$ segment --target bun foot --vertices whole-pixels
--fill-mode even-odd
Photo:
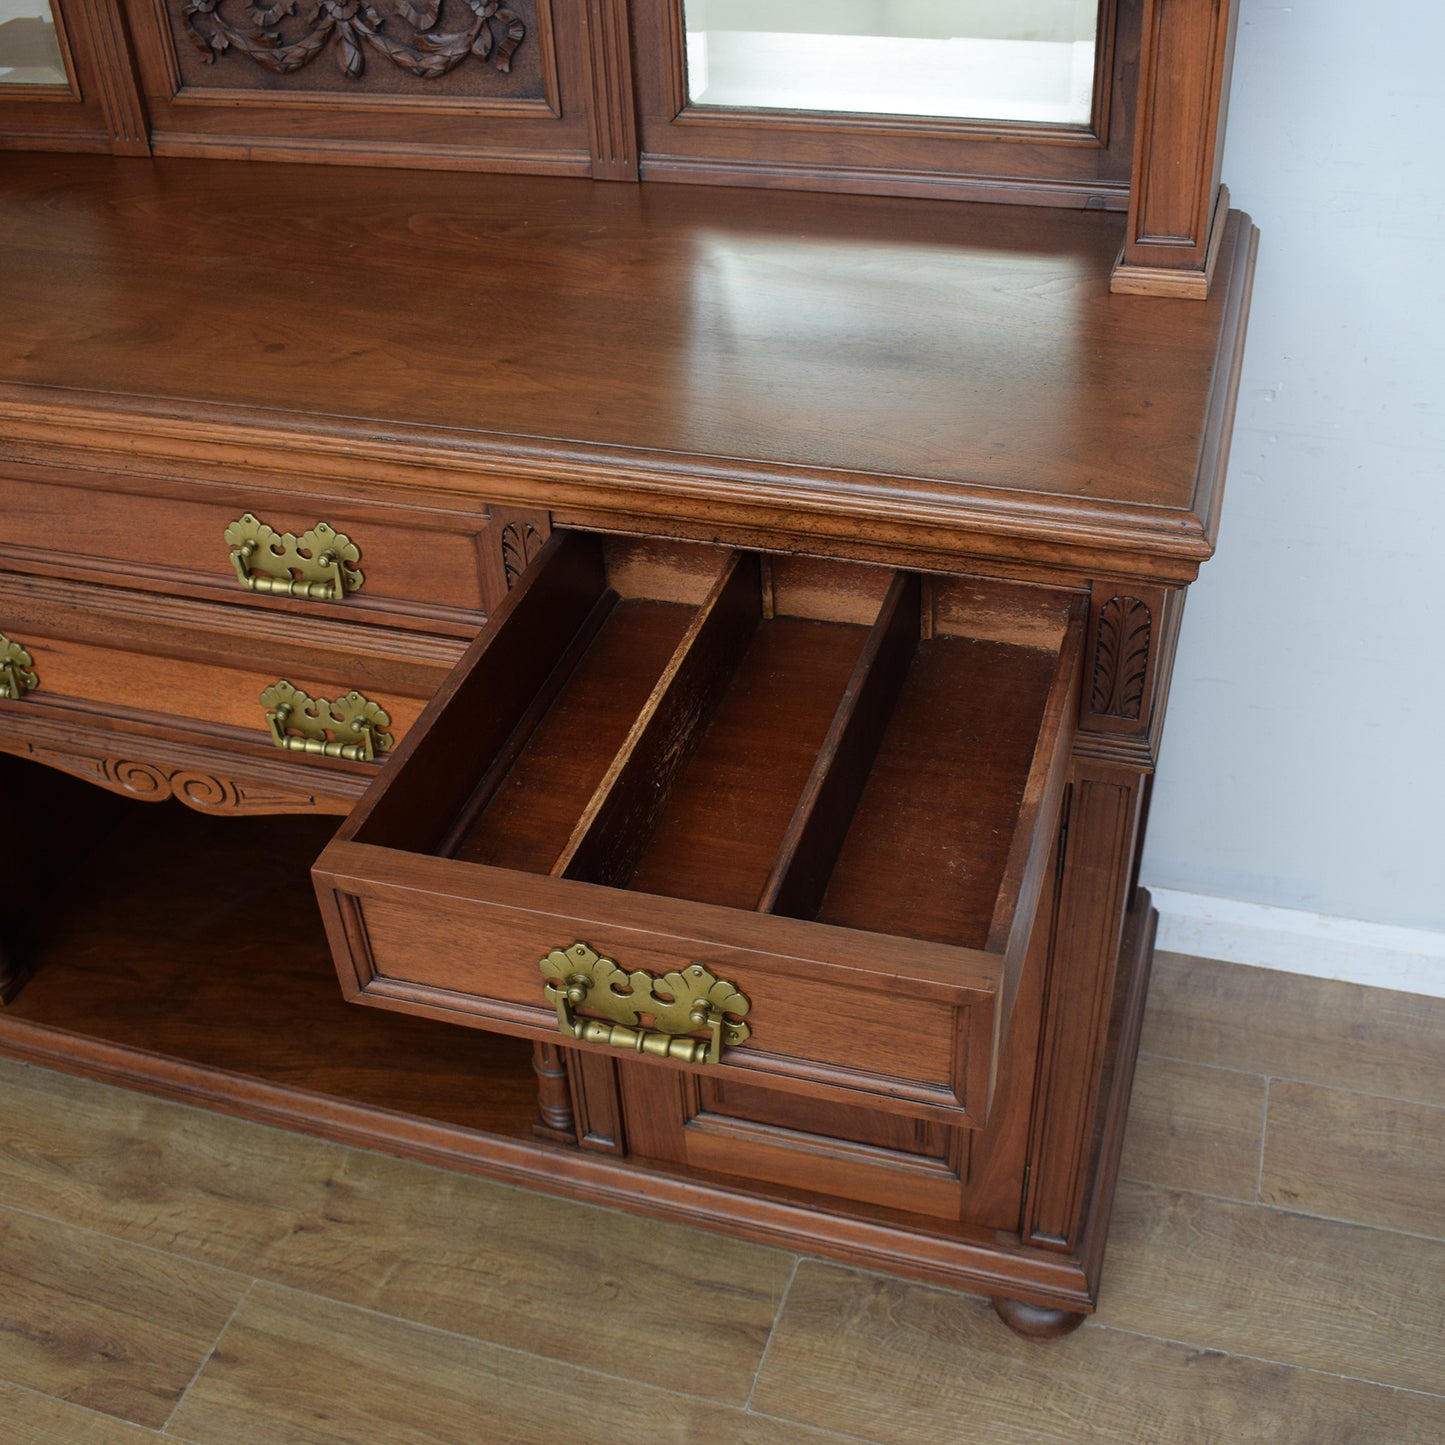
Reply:
[[[1080,1313],[1035,1305],[1007,1297],[992,1297],[992,1305],[999,1318],[1015,1333],[1027,1339],[1041,1341],[1059,1338],[1078,1328],[1086,1316]]]

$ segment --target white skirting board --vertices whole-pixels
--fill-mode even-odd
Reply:
[[[1391,926],[1150,886],[1150,892],[1161,919],[1156,947],[1160,950],[1437,997],[1445,997],[1445,932]]]

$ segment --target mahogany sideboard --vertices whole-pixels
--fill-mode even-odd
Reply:
[[[1207,300],[1110,293],[1121,213],[544,177],[14,153],[0,161],[0,728],[8,914],[0,1047],[12,1055],[546,1189],[985,1292],[1013,1327],[1043,1336],[1078,1323],[1095,1299],[1155,928],[1136,874],[1185,588],[1213,548],[1253,265],[1254,227],[1231,213]]]

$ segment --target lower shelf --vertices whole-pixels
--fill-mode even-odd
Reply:
[[[173,802],[155,804],[106,799],[105,821],[78,858],[72,845],[62,868],[52,859],[24,961],[33,975],[0,1015],[0,1045],[5,1051],[127,1084],[365,1143],[440,1156],[477,1152],[465,1134],[527,1137],[537,1114],[537,1093],[529,1043],[346,1004],[340,994],[309,880],[309,866],[336,826],[334,817],[227,818],[199,815]]]

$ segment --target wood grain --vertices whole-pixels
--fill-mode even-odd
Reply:
[[[186,1267],[213,1265],[270,1282],[256,1287],[183,1405],[174,1433],[203,1445],[376,1438],[356,1404],[386,1420],[410,1397],[444,1445],[475,1438],[478,1417],[500,1438],[547,1445],[615,1438],[790,1445],[841,1439],[937,1445],[967,1436],[1003,1445],[1118,1445],[1434,1445],[1439,1437],[1440,1243],[1395,1232],[1300,1218],[1271,1205],[1235,1203],[1133,1184],[1123,1187],[1100,1314],[1069,1338],[1041,1347],[1012,1338],[977,1298],[806,1261],[788,1286],[789,1258],[760,1249],[734,1256],[698,1230],[664,1228],[654,1298],[629,1345],[640,1272],[647,1226],[629,1218],[228,1119],[0,1059],[0,1206],[20,1206],[35,1226]],[[134,1445],[150,1436],[15,1381],[8,1333],[1,1336],[0,1415],[19,1445]],[[690,1368],[683,1345],[698,1353],[752,1331],[754,1345],[738,1379],[759,1382],[748,1413],[700,1400],[682,1384]],[[687,1336],[665,1347],[664,1395],[615,1368],[650,1352],[670,1328]],[[1213,1096],[1212,1070],[1190,1065],[1168,1076],[1201,1102]],[[778,1260],[770,1305],[755,1311],[758,1260]],[[469,1420],[427,1414],[429,1399],[472,1401],[482,1398]],[[76,1331],[90,1320],[87,1281],[77,1288]],[[592,1362],[572,1359],[588,1332],[600,1332]],[[557,1315],[555,1334],[524,1315]],[[529,1269],[551,1296],[530,1293]],[[721,1324],[689,1324],[699,1309]]]
[[[1002,946],[990,933],[1006,882],[1017,893],[1020,880],[1006,877],[1041,731],[1051,685],[1068,660],[1055,653],[953,636],[938,636],[918,643],[817,915],[824,922],[979,948]]]
[[[815,916],[918,641],[922,583],[916,575],[896,574],[891,583],[852,670],[795,807],[756,906],[760,910],[804,917]]]
[[[249,1285],[247,1278],[6,1208],[0,1211],[0,1373],[13,1383],[140,1424],[162,1426]]]
[[[675,780],[685,769],[729,686],[762,616],[758,557],[738,554],[727,560],[716,582],[642,706],[552,870],[552,876],[576,878],[615,887],[626,886],[667,802]]]
[[[1162,953],[1156,958],[1142,1045],[1144,1052],[1445,1106],[1445,1000]]]
[[[489,769],[476,797],[485,804],[464,825],[455,855],[469,862],[548,874],[562,854],[578,821],[691,619],[691,610],[677,604],[623,599],[608,613],[584,654],[566,673],[565,684],[550,705],[532,728],[520,727],[514,735],[515,760],[503,755]]]
[[[14,1144],[0,1151],[0,1195],[145,1246],[204,1261],[418,1323],[666,1388],[737,1405],[744,1404],[793,1263],[788,1255],[685,1228],[581,1206],[540,1195],[75,1082],[62,1080],[50,1105],[30,1096]],[[84,1099],[94,1122],[85,1125],[75,1101]]]
[[[1263,1134],[1266,1081],[1260,1076],[1141,1055],[1135,1073],[1121,1171],[1123,1177],[1153,1184],[1252,1201],[1256,1199]]]
[[[265,1440],[268,1445],[333,1445],[337,1442],[387,1441],[387,1445],[454,1445],[461,1441],[506,1441],[510,1445],[576,1445],[596,1441],[688,1442],[692,1445],[822,1445],[827,1437],[714,1405],[689,1395],[690,1371],[680,1364],[673,1382],[677,1393],[631,1385],[620,1387],[614,1371],[600,1375],[264,1285],[258,1286],[236,1317],[171,1423],[173,1432],[199,1445]],[[630,1351],[620,1348],[615,1364],[627,1371]],[[590,1321],[579,1315],[574,1326],[585,1334]]]
[[[637,890],[743,909],[755,908],[861,643],[860,630],[836,623],[778,617],[760,624],[685,771],[679,775],[629,886]]]
[[[1445,1108],[1280,1080],[1271,1081],[1260,1190],[1262,1199],[1293,1210],[1445,1239]]]
[[[790,1292],[755,1393],[754,1408],[894,1445],[929,1445],[968,1439],[999,1445],[1119,1445],[1240,1445],[1360,1445],[1364,1442],[1432,1442],[1437,1438],[1439,1401],[1287,1367],[1200,1350],[1090,1323],[1066,1338],[1041,1346],[1002,1331],[986,1303],[902,1282],[805,1262]]]
[[[1437,1241],[1128,1183],[1117,1194],[1109,1259],[1099,1303],[1101,1321],[1198,1345],[1207,1319],[1210,1346],[1231,1352],[1423,1391],[1439,1391],[1442,1339],[1445,1335],[1445,1253]]]
[[[288,471],[426,487],[551,508],[563,524],[587,515],[689,516],[716,536],[726,523],[799,538],[830,535],[939,551],[964,530],[989,555],[1026,553],[1055,567],[1069,549],[1098,547],[1127,569],[1190,575],[1213,546],[1213,495],[1223,480],[1205,445],[1214,394],[1230,395],[1254,245],[1252,227],[1235,215],[1208,303],[1109,296],[1107,276],[1122,235],[1118,215],[665,186],[650,189],[524,176],[443,176],[167,160],[120,170],[80,158],[10,160],[0,210],[8,250],[0,282],[0,383],[12,404],[5,454],[104,445],[112,454],[131,425],[110,411],[146,416],[126,450],[265,465],[289,446]],[[275,285],[274,257],[287,257],[287,286]],[[87,433],[103,410],[105,442]],[[1068,535],[1040,540],[1053,521]]]
[[[150,1430],[26,1389],[0,1381],[0,1418],[5,1424],[7,1445],[77,1445],[152,1445],[161,1438]]]

